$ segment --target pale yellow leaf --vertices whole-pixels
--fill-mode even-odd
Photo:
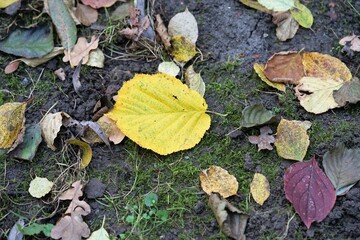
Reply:
[[[50,192],[52,187],[53,187],[54,183],[45,178],[36,177],[36,178],[31,181],[30,184],[29,190],[30,195],[36,198],[40,198],[44,196]]]
[[[204,96],[205,92],[205,84],[200,74],[201,73],[196,73],[194,70],[193,65],[192,65],[188,67],[185,72],[185,80],[190,89],[197,91],[201,96]]]
[[[63,112],[58,112],[56,113],[50,113],[46,115],[40,124],[41,128],[42,135],[48,147],[55,151],[57,149],[54,145],[54,141],[57,136],[57,135],[60,130],[61,126],[63,126],[63,121],[67,120],[71,118],[67,113]]]
[[[254,199],[258,204],[263,205],[263,203],[267,200],[270,195],[270,186],[268,181],[267,178],[263,175],[259,173],[255,173],[254,177],[250,185],[250,191]]]
[[[180,70],[179,66],[177,66],[174,62],[170,61],[171,62],[163,62],[159,64],[158,69],[159,72],[165,73],[175,77],[178,73],[179,75]]]
[[[170,19],[168,26],[168,32],[171,37],[180,35],[188,39],[194,44],[196,43],[198,36],[198,27],[197,22],[195,18],[191,12],[186,8],[184,12],[179,13]]]
[[[87,61],[86,65],[99,68],[103,68],[104,67],[105,57],[101,49],[97,48],[97,49],[91,51],[90,53],[88,63]]]

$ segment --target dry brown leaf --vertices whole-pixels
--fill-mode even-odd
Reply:
[[[98,14],[97,10],[86,5],[85,5],[78,3],[76,8],[75,15],[76,17],[81,23],[82,24],[86,26],[90,26],[91,24],[96,22],[98,18]]]
[[[285,41],[294,37],[299,27],[299,26],[298,22],[294,19],[289,11],[285,11],[287,12],[275,12],[272,14],[273,18],[273,23],[277,24],[276,33],[277,38],[281,41]]]
[[[258,146],[258,151],[265,149],[272,150],[273,148],[271,144],[272,143],[274,143],[275,139],[273,135],[270,134],[272,134],[272,130],[267,126],[260,128],[260,135],[258,136],[250,136],[249,139],[250,143],[259,145]]]
[[[351,50],[359,52],[360,50],[360,39],[358,35],[352,34],[354,35],[346,36],[339,41],[339,44],[343,46],[348,46]]]
[[[60,80],[64,81],[66,79],[66,75],[63,68],[60,68],[56,70],[55,69],[54,73]]]
[[[70,61],[71,67],[77,66],[80,62],[82,59],[82,64],[86,64],[89,58],[90,51],[96,49],[98,46],[99,39],[95,36],[92,36],[92,37],[89,43],[86,39],[86,38],[82,37],[78,38],[77,42],[73,48],[70,53],[67,51],[64,52],[65,56],[63,57],[63,61],[66,62]]]
[[[171,43],[170,42],[171,38],[169,34],[168,33],[167,29],[163,22],[160,15],[158,14],[154,17],[156,17],[155,27],[156,31],[159,35],[163,44],[164,44],[165,48],[167,49],[171,47]]]
[[[114,3],[118,1],[119,0],[82,0],[83,4],[84,4],[96,9],[103,7],[111,7]]]
[[[285,51],[283,52],[275,53],[267,62],[265,66],[264,73],[269,80],[274,82],[281,83],[288,83],[296,85],[298,84],[300,80],[304,75],[304,68],[302,63],[302,59],[301,55],[297,52],[293,51]]]
[[[140,39],[141,35],[150,25],[150,21],[148,17],[146,16],[140,18],[140,14],[141,14],[140,10],[135,8],[130,8],[130,24],[131,28],[126,28],[120,31],[120,34],[124,35],[127,38],[134,41],[138,41]]]

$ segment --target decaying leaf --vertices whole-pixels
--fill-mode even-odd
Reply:
[[[55,69],[54,73],[60,80],[64,81],[66,79],[66,75],[64,69],[62,68],[60,68],[56,70]]]
[[[184,64],[193,58],[197,53],[195,45],[190,40],[185,37],[184,37],[180,35],[176,36],[171,37],[171,45],[172,47],[171,54],[174,58],[177,61]]]
[[[101,8],[104,7],[111,7],[114,3],[118,1],[119,0],[82,0],[83,4],[87,5],[95,9]]]
[[[253,104],[255,105],[247,106],[242,112],[241,123],[241,127],[249,128],[250,127],[257,126],[268,123],[274,120],[275,115],[270,111],[266,110],[264,106],[260,104]]]
[[[85,142],[90,143],[88,144],[104,142],[106,145],[110,146],[109,140],[116,144],[120,143],[124,139],[125,135],[118,129],[115,122],[106,116],[102,116],[97,122],[85,121],[78,122],[76,123],[79,134]]]
[[[270,127],[266,126],[260,129],[260,135],[258,136],[250,136],[249,139],[250,143],[259,145],[258,146],[258,151],[265,149],[272,150],[273,148],[271,144],[272,143],[274,143],[275,139],[273,135],[268,135],[273,133]]]
[[[343,46],[348,46],[351,50],[359,52],[360,50],[360,37],[354,34],[352,35],[343,37],[343,38],[339,40],[339,44]]]
[[[36,153],[38,147],[42,140],[41,133],[41,129],[39,124],[34,124],[26,128],[25,133],[22,143],[21,143],[11,152],[11,156],[12,156],[17,159],[31,161],[34,157]]]
[[[264,73],[269,80],[273,82],[282,83],[288,83],[296,85],[298,84],[300,80],[304,75],[304,68],[302,64],[302,59],[301,55],[297,52],[291,51],[281,52],[276,53],[270,58],[268,60],[265,66]]]
[[[196,73],[194,70],[193,65],[192,65],[188,67],[185,72],[185,80],[190,89],[197,91],[201,96],[204,96],[205,92],[205,84],[200,74],[201,73]]]
[[[276,83],[271,81],[265,76],[264,71],[265,66],[262,64],[255,63],[253,67],[255,71],[258,75],[262,81],[263,81],[268,85],[274,88],[275,88],[280,91],[285,92],[286,90],[286,85],[282,83]]]
[[[313,16],[311,12],[305,5],[301,4],[299,0],[295,0],[295,7],[290,9],[291,14],[293,17],[302,27],[307,28],[311,28],[311,27],[313,23]]]
[[[277,128],[277,132],[274,145],[276,146],[277,152],[279,156],[284,158],[298,161],[302,161],[305,156],[310,142],[309,137],[307,133],[308,126],[304,128],[304,124],[297,121],[291,121],[282,118]]]
[[[80,147],[83,152],[81,159],[80,165],[80,169],[84,169],[90,162],[92,158],[92,150],[89,144],[86,143],[82,141],[75,139],[70,139],[66,141],[69,144],[76,145]]]
[[[148,29],[150,25],[150,21],[148,17],[146,16],[141,17],[141,13],[140,10],[132,7],[130,9],[130,22],[131,28],[126,28],[120,31],[120,34],[122,34],[127,38],[134,41],[138,41],[143,33],[144,33],[146,29]]]
[[[346,193],[354,184],[360,180],[360,148],[354,149],[347,149],[344,144],[340,143],[334,148],[324,154],[323,159],[323,164],[326,175],[328,176],[337,191],[337,195],[342,195]]]
[[[290,9],[295,7],[295,0],[270,0],[272,1],[264,0],[258,0],[259,3],[265,7],[270,10],[277,11],[286,11]]]
[[[266,8],[262,5],[256,0],[240,0],[240,2],[247,6],[262,12],[271,13],[271,10],[270,10]]]
[[[90,51],[88,63],[87,61],[86,65],[99,68],[103,68],[104,66],[105,58],[104,54],[101,49],[97,48],[97,49]]]
[[[77,66],[80,62],[82,59],[82,64],[86,64],[87,63],[89,59],[89,55],[91,50],[97,49],[99,40],[96,36],[92,36],[92,37],[89,43],[86,39],[87,38],[81,37],[79,38],[76,44],[71,51],[70,54],[66,51],[64,52],[65,56],[63,57],[63,61],[66,62],[70,61],[70,63],[72,67]]]
[[[175,76],[179,74],[180,70],[179,66],[174,63],[175,62],[170,61],[168,62],[163,62],[159,64],[158,69],[159,72],[165,73],[175,77]]]
[[[72,184],[72,188],[68,190],[59,197],[59,200],[71,200],[70,204],[63,217],[58,220],[56,224],[53,228],[51,232],[51,237],[55,239],[70,240],[80,240],[84,237],[87,238],[90,234],[90,230],[86,223],[83,220],[82,216],[88,215],[91,211],[90,207],[85,201],[78,199],[83,195],[82,188],[83,187],[80,181],[77,181]]]
[[[337,81],[341,80],[342,81],[349,81],[352,79],[352,75],[350,71],[344,63],[338,59],[329,55],[316,52],[305,52],[303,55],[303,63],[305,71],[306,76],[311,77],[315,77],[328,79],[332,79]]]
[[[25,119],[25,113],[27,102],[13,102],[11,103],[6,103],[0,106],[0,149],[6,149],[12,147],[15,143],[24,127]],[[21,142],[19,140],[18,144]]]
[[[104,131],[107,136],[111,142],[112,142],[115,144],[119,144],[125,137],[124,132],[123,134],[119,128],[117,128],[116,124],[113,120],[106,116],[102,116],[97,122],[101,124],[102,123],[108,126],[106,128]]]
[[[78,3],[76,8],[75,15],[76,17],[80,22],[82,24],[85,26],[89,26],[97,21],[98,17],[98,11],[95,9],[86,5],[84,5],[80,3]]]
[[[36,178],[31,181],[30,184],[29,190],[30,195],[36,198],[40,198],[44,196],[50,192],[52,187],[53,187],[54,183],[45,178],[36,177]]]
[[[194,147],[201,139],[210,125],[211,120],[209,115],[206,114],[207,105],[204,99],[196,92],[190,89],[179,80],[167,74],[159,73],[154,75],[138,74],[132,79],[124,83],[123,87],[119,90],[117,99],[114,108],[106,115],[116,122],[117,127],[128,137],[144,148],[150,149],[160,154],[165,155],[178,151],[188,149]]]
[[[72,118],[66,113],[64,112],[58,112],[56,113],[50,113],[46,115],[40,124],[43,138],[47,144],[48,147],[55,151],[57,149],[54,145],[54,141],[57,136],[57,135],[60,130],[61,126],[63,126],[65,121],[67,121]]]
[[[255,173],[252,181],[250,185],[250,191],[254,199],[258,204],[263,205],[263,203],[267,200],[270,195],[270,186],[268,181],[266,177],[260,173]]]
[[[196,42],[198,37],[198,27],[197,22],[195,18],[191,12],[186,8],[184,12],[178,13],[175,16],[170,19],[168,26],[168,32],[171,37],[178,36],[182,36],[188,39],[195,45]]]
[[[284,188],[286,197],[293,205],[296,211],[308,229],[314,221],[321,222],[329,214],[335,203],[336,197],[336,193],[334,187],[329,179],[325,174],[318,166],[316,159],[313,156],[312,160],[293,164],[286,170],[284,177]]]
[[[229,237],[236,240],[245,240],[246,238],[245,234],[244,234],[247,223],[249,216],[241,211],[225,199],[221,199],[216,193],[212,193],[209,198],[209,205],[212,210],[221,229],[224,234]]]
[[[202,189],[209,195],[211,195],[211,193],[218,193],[224,198],[237,194],[238,188],[238,183],[235,177],[234,176],[229,174],[228,171],[218,166],[210,166],[209,168],[200,172],[200,181]]]
[[[171,42],[170,44],[171,37],[168,32],[166,27],[163,22],[160,15],[158,14],[154,17],[156,17],[155,28],[156,31],[159,35],[163,44],[164,44],[165,48],[168,49],[171,47]]]
[[[346,81],[340,88],[340,89],[333,91],[333,97],[335,101],[339,106],[343,106],[347,103],[356,103],[360,101],[360,82],[358,78],[354,77],[352,81]]]
[[[285,11],[287,12],[274,12],[272,13],[273,19],[273,23],[277,24],[276,33],[277,38],[281,41],[285,41],[294,37],[299,27],[299,23],[295,20],[289,11]]]

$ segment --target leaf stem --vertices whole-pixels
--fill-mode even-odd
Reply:
[[[226,117],[228,114],[229,113],[225,114],[224,114],[212,111],[208,110],[207,109],[206,113],[209,113],[217,115],[222,117]]]

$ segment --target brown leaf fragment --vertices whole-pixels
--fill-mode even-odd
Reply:
[[[340,45],[349,47],[351,50],[355,51],[360,52],[360,37],[354,34],[353,35],[347,36],[343,37],[345,38],[340,39],[339,43]]]
[[[130,8],[130,24],[131,28],[126,28],[120,31],[120,34],[124,35],[127,38],[134,41],[138,41],[140,38],[142,34],[150,25],[150,21],[148,17],[146,16],[140,18],[140,9]]]
[[[272,131],[269,126],[265,126],[260,129],[260,135],[258,136],[250,136],[249,139],[250,143],[259,145],[258,146],[258,151],[265,149],[272,150],[273,148],[271,144],[275,142],[275,139],[273,135],[268,135],[272,133]]]
[[[64,81],[66,79],[66,75],[64,69],[62,68],[60,68],[56,70],[55,69],[54,73],[60,80]]]
[[[64,51],[65,56],[63,57],[63,61],[66,62],[70,61],[71,66],[73,67],[79,65],[79,64],[82,58],[82,64],[86,64],[87,63],[89,59],[89,55],[91,50],[97,49],[99,40],[96,36],[92,36],[92,37],[89,43],[86,39],[86,38],[82,37],[78,38],[77,42],[71,51]]]
[[[156,32],[158,33],[161,39],[161,40],[165,47],[167,49],[171,47],[171,43],[170,42],[171,38],[169,34],[168,33],[166,26],[165,26],[161,17],[158,13],[155,17],[156,18],[155,27]]]
[[[241,211],[230,203],[225,199],[221,199],[218,194],[212,193],[209,197],[209,205],[212,210],[221,229],[223,233],[227,236],[237,240],[245,240],[246,238],[245,234],[244,234],[247,222],[249,216]]]
[[[282,52],[276,53],[268,60],[265,66],[264,73],[269,80],[273,82],[282,83],[288,83],[296,85],[298,84],[300,80],[305,74],[304,68],[302,63],[302,59],[301,55],[297,52],[293,51]]]
[[[354,77],[352,81],[345,81],[341,88],[333,92],[333,96],[336,103],[340,106],[344,106],[347,102],[350,103],[356,103],[360,101],[360,82],[358,78]]]
[[[78,3],[76,8],[75,15],[78,20],[85,26],[90,26],[91,24],[96,22],[98,18],[98,12],[97,10],[86,5],[85,5]]]
[[[277,38],[281,41],[285,41],[294,37],[299,27],[299,25],[297,21],[293,18],[289,10],[285,12],[275,12],[272,14],[273,18],[273,23],[277,24],[276,33]]]

